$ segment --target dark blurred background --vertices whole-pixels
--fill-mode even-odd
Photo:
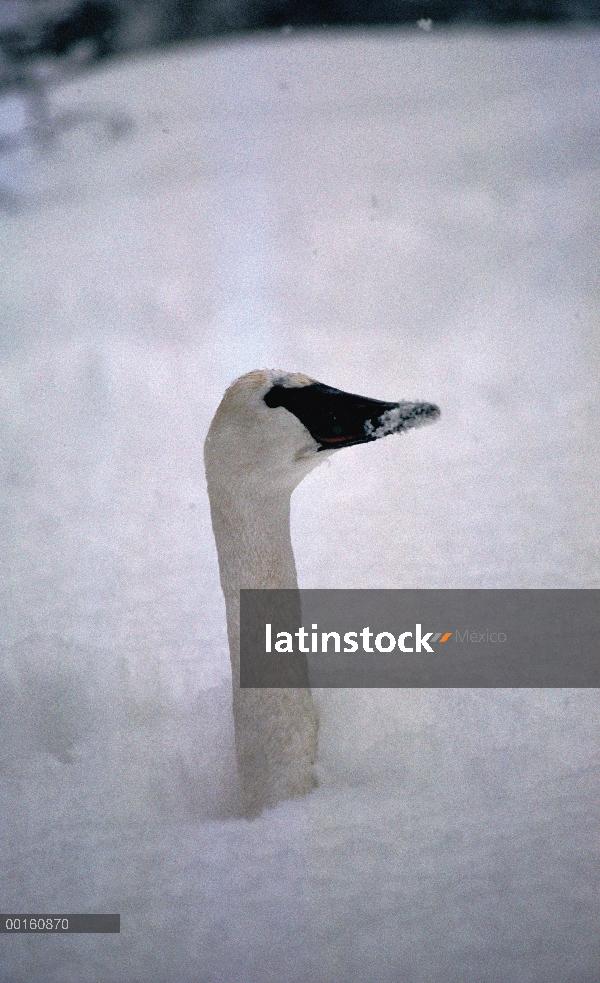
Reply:
[[[342,26],[415,25],[427,30],[437,25],[474,24],[502,27],[519,24],[587,24],[600,22],[600,0],[365,0],[181,0],[0,0],[0,85],[18,84],[19,74],[28,64],[45,59],[63,63],[64,67],[81,67],[120,54],[198,39],[240,32]]]

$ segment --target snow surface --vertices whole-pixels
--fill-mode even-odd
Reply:
[[[203,472],[202,441],[223,390],[239,373],[263,366],[302,372],[331,385],[376,398],[432,401],[443,409],[436,426],[344,451],[308,477],[293,496],[293,534],[301,587],[599,587],[598,464],[600,453],[598,292],[600,36],[593,32],[442,32],[293,34],[200,46],[115,64],[50,91],[53,143],[37,145],[26,135],[25,104],[4,102],[0,122],[11,136],[0,159],[2,284],[1,423],[1,907],[4,912],[120,912],[120,936],[1,937],[0,981],[8,983],[599,983],[597,691],[320,691],[320,787],[305,800],[282,805],[250,823],[239,818],[225,621]]]

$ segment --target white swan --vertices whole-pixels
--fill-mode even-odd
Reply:
[[[316,758],[318,723],[310,689],[239,689],[240,620],[239,595],[240,588],[298,588],[290,530],[290,501],[292,491],[312,469],[337,450],[411,428],[438,418],[440,409],[429,403],[388,403],[363,398],[323,385],[303,375],[265,369],[242,376],[228,388],[212,421],[205,443],[206,477],[226,610],[233,679],[233,702],[237,758],[244,814],[249,817],[283,800],[304,794],[317,785],[313,767]]]

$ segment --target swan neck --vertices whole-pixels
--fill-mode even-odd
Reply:
[[[269,589],[297,589],[297,577],[290,532],[290,494],[281,492],[259,496],[255,494],[246,497],[241,491],[219,489],[217,493],[212,493],[209,486],[212,519],[218,555],[222,587],[226,598],[237,597],[241,588]]]

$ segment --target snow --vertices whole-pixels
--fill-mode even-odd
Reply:
[[[428,423],[432,423],[439,418],[439,408],[432,408],[430,404],[414,404],[401,402],[394,408],[383,413],[378,421],[380,425],[375,428],[370,420],[366,422],[364,428],[365,434],[376,439],[393,434]]]
[[[598,983],[597,691],[320,691],[320,787],[306,800],[284,804],[250,823],[239,818],[225,618],[203,473],[202,441],[224,388],[239,374],[261,366],[301,372],[336,387],[382,400],[434,401],[443,412],[435,426],[344,451],[311,474],[294,493],[292,527],[301,587],[598,588],[599,345],[597,324],[600,79],[600,37],[592,31],[441,32],[306,33],[197,46],[114,64],[50,90],[54,143],[37,147],[27,137],[20,101],[0,106],[0,124],[12,137],[0,161],[2,214],[1,489],[1,895],[3,912],[120,912],[120,936],[3,937],[1,983],[307,983],[548,983]]]

